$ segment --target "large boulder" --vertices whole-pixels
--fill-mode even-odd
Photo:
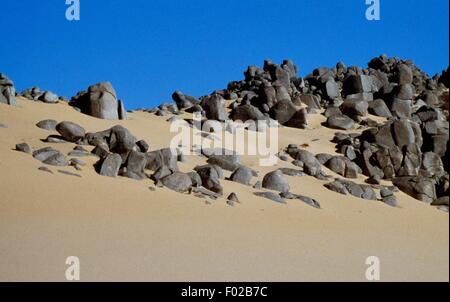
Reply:
[[[214,94],[206,97],[202,100],[201,105],[205,112],[207,120],[208,119],[213,120],[224,121],[227,119],[227,115],[225,111],[225,101],[223,97],[218,94]]]
[[[288,192],[290,189],[289,183],[283,173],[279,170],[275,170],[275,171],[269,173],[265,175],[263,179],[262,186],[267,189],[273,190],[281,192]]]
[[[122,163],[122,159],[120,155],[118,154],[109,154],[105,159],[101,161],[99,172],[100,175],[111,177],[117,177],[120,167]]]
[[[327,127],[334,129],[343,130],[347,130],[351,129],[355,126],[355,122],[352,119],[345,115],[333,115],[328,117],[326,123]]]
[[[77,96],[73,97],[70,104],[75,107],[79,108],[81,112],[94,117],[111,120],[119,120],[119,111],[122,118],[124,118],[124,112],[123,103],[119,103],[117,99],[116,92],[110,82],[101,82],[88,88],[87,92],[80,92]]]
[[[190,177],[187,173],[176,172],[172,174],[165,177],[161,180],[163,185],[168,188],[172,190],[177,192],[182,193],[189,191],[192,187],[192,182]]]
[[[3,103],[9,105],[17,105],[17,103],[15,97],[15,89],[14,84],[5,74],[1,73],[0,74],[0,103]]]
[[[66,140],[70,142],[76,142],[84,138],[85,134],[85,129],[75,123],[66,121],[64,121],[58,124],[57,124],[55,128],[62,137]]]
[[[422,201],[427,203],[431,203],[436,200],[436,192],[434,183],[431,179],[419,176],[408,176],[406,177],[397,177],[393,179],[393,184],[399,188],[400,190],[414,198]]]

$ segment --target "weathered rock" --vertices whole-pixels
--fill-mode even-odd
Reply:
[[[37,123],[36,126],[40,128],[45,130],[54,131],[56,130],[56,126],[58,123],[57,121],[50,119],[46,119],[48,120],[43,120]]]
[[[390,206],[395,207],[399,206],[398,205],[398,203],[396,197],[395,197],[393,192],[387,188],[383,188],[382,190],[381,188],[380,194],[383,201],[385,203]]]
[[[223,172],[221,168],[219,166],[213,165],[207,164],[209,165],[198,166],[193,169],[198,173],[198,174],[202,180],[202,185],[207,189],[219,194],[223,194],[223,188],[220,183],[220,179],[223,178]]]
[[[30,146],[26,143],[18,143],[20,144],[16,144],[15,149],[18,151],[23,152],[29,154],[33,153],[32,152],[32,150]]]
[[[237,155],[213,155],[208,158],[207,163],[218,166],[225,170],[232,171],[233,171],[240,167],[240,157]]]
[[[80,126],[72,122],[65,121],[56,125],[56,129],[61,136],[66,140],[70,142],[76,142],[84,138],[85,134],[85,129]]]
[[[357,116],[364,116],[366,115],[368,111],[369,105],[367,101],[355,100],[347,100],[341,105],[340,109],[343,113],[344,114],[348,116],[353,118]]]
[[[242,166],[238,168],[231,174],[230,179],[231,181],[240,183],[246,185],[250,185],[253,175],[253,171],[249,168]]]
[[[366,185],[360,185],[350,181],[344,180],[336,180],[328,184],[323,185],[328,189],[341,194],[347,195],[349,194],[359,198],[370,200],[376,200],[376,194],[370,186]]]
[[[168,188],[177,192],[182,193],[186,192],[190,190],[192,186],[192,183],[191,179],[188,174],[179,172],[176,172],[172,174],[161,179],[164,186]]]
[[[270,115],[273,119],[278,121],[280,124],[284,124],[287,122],[296,114],[297,110],[295,106],[290,100],[285,99],[278,101],[270,110]]]
[[[308,116],[307,111],[305,108],[301,108],[293,115],[289,121],[285,123],[286,126],[301,129],[307,129],[308,127]]]
[[[183,93],[179,91],[175,91],[172,95],[172,99],[174,100],[176,104],[179,109],[184,109],[192,107],[194,104],[198,103],[198,100],[193,97],[184,95]]]
[[[286,203],[284,199],[280,195],[273,192],[255,192],[254,195],[268,199],[274,201],[278,203]]]
[[[117,177],[118,175],[119,170],[122,164],[122,159],[120,155],[114,153],[109,155],[102,161],[99,172],[100,175],[111,177]]]
[[[219,94],[214,94],[203,99],[201,103],[201,105],[205,112],[207,119],[213,120],[224,121],[227,119],[227,115],[225,111],[225,101],[222,96],[218,95]]]
[[[416,199],[420,200],[424,202],[431,203],[436,199],[436,193],[434,184],[432,180],[428,178],[426,178],[419,176],[409,176],[407,177],[397,177],[393,179],[393,184],[400,189],[400,190]]]
[[[245,122],[249,120],[266,120],[266,118],[262,112],[260,110],[253,106],[249,104],[244,104],[233,109],[231,113],[230,114],[230,118],[235,121],[239,120],[243,122]]]
[[[140,152],[136,151],[130,151],[126,163],[126,170],[123,174],[123,176],[138,180],[146,178],[146,176],[144,172],[147,162],[147,158],[145,154],[145,153]]]
[[[50,91],[45,91],[39,98],[39,100],[45,103],[48,103],[53,104],[58,102],[59,98],[57,95]]]
[[[0,103],[3,103],[9,105],[17,105],[17,102],[15,96],[15,89],[14,84],[5,74],[1,73],[0,74]]]
[[[393,116],[392,115],[388,107],[384,101],[385,100],[379,99],[377,99],[369,103],[369,113],[370,113],[376,116],[389,118]]]
[[[345,115],[334,115],[327,118],[326,124],[329,128],[343,130],[348,130],[353,128],[355,124],[353,120],[347,116]]]
[[[265,175],[263,179],[262,186],[267,189],[273,190],[281,192],[287,192],[291,189],[288,182],[284,175],[280,170],[276,170]]]
[[[148,143],[144,140],[139,140],[136,144],[141,152],[145,152],[144,153],[148,151],[149,150],[149,146]]]
[[[103,82],[89,87],[87,92],[81,92],[76,96],[72,98],[71,105],[79,108],[81,112],[98,118],[112,120],[119,120],[119,108],[121,107],[122,114],[124,111],[123,106],[119,106],[119,103],[117,99],[116,93],[111,83],[107,82]]]
[[[164,166],[170,167],[169,168],[174,171],[178,171],[177,158],[177,154],[172,152],[173,151],[169,148],[165,148],[165,149],[158,150],[150,152],[146,154],[147,158],[146,170],[147,169],[155,171],[161,167]]]
[[[320,203],[316,200],[312,198],[306,196],[295,194],[288,192],[284,192],[280,193],[280,195],[282,198],[291,199],[296,199],[301,201],[312,207],[319,209],[321,208]]]

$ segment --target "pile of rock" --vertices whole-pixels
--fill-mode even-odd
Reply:
[[[98,118],[112,120],[122,120],[128,118],[122,101],[117,99],[116,92],[110,82],[102,82],[95,85],[90,86],[87,90],[78,92],[76,96],[72,97],[70,104],[82,113]]]
[[[5,74],[1,73],[0,74],[0,103],[3,103],[9,105],[14,105],[18,104],[16,103],[15,94],[16,94],[14,84]]]
[[[53,104],[57,103],[59,101],[68,101],[63,97],[61,97],[50,91],[44,91],[42,90],[38,87],[32,87],[25,90],[21,93],[21,96],[30,100],[34,101],[38,101],[46,103]]]

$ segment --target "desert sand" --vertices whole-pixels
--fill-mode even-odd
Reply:
[[[0,122],[9,127],[0,129],[0,281],[65,281],[66,256],[79,256],[82,281],[365,281],[366,257],[377,256],[381,263],[381,281],[449,281],[449,215],[400,192],[396,193],[400,206],[395,209],[377,201],[368,201],[336,193],[323,188],[324,182],[308,176],[288,178],[292,192],[312,197],[320,201],[322,209],[316,209],[296,200],[281,204],[253,195],[257,190],[223,179],[224,197],[235,191],[242,203],[229,207],[224,198],[206,204],[205,200],[192,195],[176,193],[165,188],[149,189],[154,183],[150,180],[137,181],[121,177],[111,178],[98,175],[92,167],[96,157],[82,158],[88,165],[78,172],[72,167],[49,167],[54,174],[38,170],[42,164],[30,155],[12,150],[17,143],[26,142],[34,149],[51,145],[67,154],[75,144],[50,144],[39,141],[52,134],[35,126],[38,121],[48,119],[76,122],[90,132],[103,130],[117,124],[125,126],[133,135],[148,142],[152,150],[168,147],[171,137],[167,118],[139,111],[129,113],[127,121],[107,121],[81,114],[66,104],[47,104],[18,97],[18,106],[0,105]],[[318,114],[310,116],[311,130],[280,128],[279,148],[285,148],[289,143],[308,144],[307,151],[334,154],[334,146],[330,141],[336,131],[319,126],[324,118]],[[295,167],[288,162],[279,161],[276,167],[260,167],[255,157],[243,157],[243,163],[259,172],[259,178],[279,167]],[[206,161],[201,156],[188,156],[186,163],[179,163],[181,170],[186,172]],[[59,173],[59,169],[81,175],[77,177]],[[324,167],[327,174],[338,176]],[[364,182],[361,175],[357,182]]]

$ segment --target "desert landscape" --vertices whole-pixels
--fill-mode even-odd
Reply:
[[[103,82],[89,87],[69,100],[36,87],[17,93],[12,80],[2,73],[0,82],[0,281],[65,281],[65,258],[76,255],[81,261],[81,281],[366,281],[367,258],[374,255],[380,259],[382,281],[449,281],[448,70],[431,78],[411,61],[383,56],[370,60],[367,67],[348,67],[340,62],[330,68],[319,68],[301,78],[296,65],[287,59],[279,65],[266,60],[262,67],[250,66],[244,73],[244,79],[230,82],[227,87],[197,99],[176,90],[172,102],[153,108],[127,110],[111,83]],[[274,121],[277,126],[277,162],[270,166],[260,165],[260,156],[242,154],[206,154],[213,142],[235,134],[239,121]],[[174,153],[168,149],[175,134],[169,130],[174,121],[185,120],[187,129],[195,128],[191,122],[194,112],[202,115],[204,123],[216,122],[223,130],[200,131],[202,145],[188,146],[187,150],[199,153],[190,155],[180,149]],[[222,149],[234,149],[225,143]]]

